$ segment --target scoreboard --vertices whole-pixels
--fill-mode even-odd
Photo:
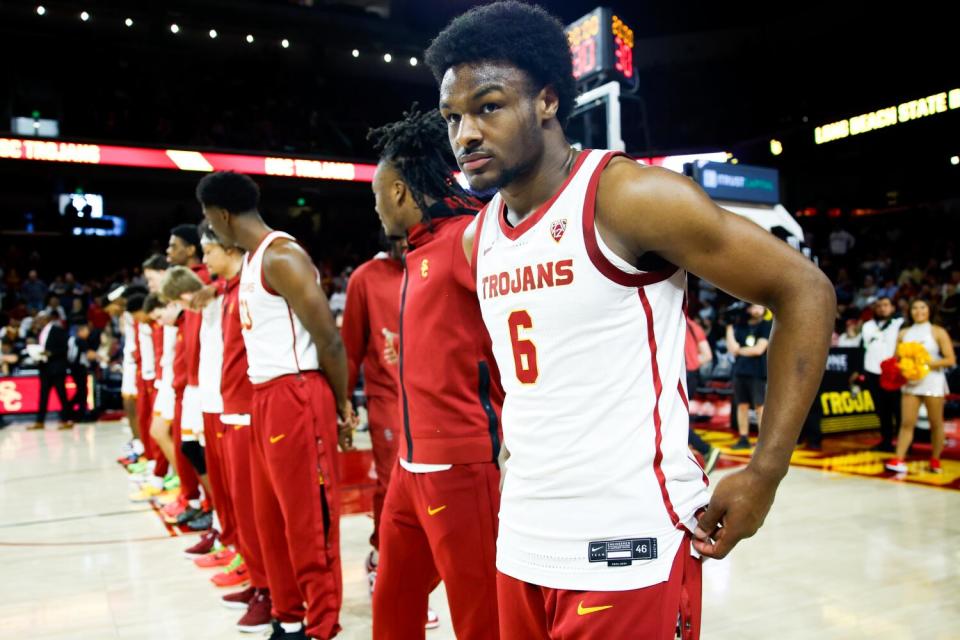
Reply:
[[[633,30],[608,8],[599,7],[567,26],[565,30],[570,46],[573,60],[573,76],[579,82],[605,73],[616,79],[633,83],[635,71],[633,63],[634,35]]]

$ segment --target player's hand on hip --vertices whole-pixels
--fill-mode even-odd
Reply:
[[[706,557],[718,559],[724,558],[740,540],[753,536],[762,525],[775,497],[777,483],[764,477],[748,467],[723,478],[716,486],[707,509],[700,517],[694,535],[693,545],[697,552]]]
[[[385,339],[385,344],[383,354],[385,362],[390,365],[396,365],[399,361],[399,357],[397,341],[398,334],[394,333],[384,327],[381,332]]]

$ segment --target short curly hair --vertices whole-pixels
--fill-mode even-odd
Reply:
[[[218,171],[204,176],[199,182],[196,188],[196,196],[199,203],[204,206],[214,206],[219,207],[234,215],[255,212],[260,202],[260,191],[258,186],[249,176],[231,171]]]
[[[432,42],[426,52],[425,60],[439,84],[448,69],[460,64],[484,61],[502,61],[517,67],[528,74],[538,90],[549,85],[556,91],[559,101],[557,117],[561,124],[565,124],[574,108],[576,93],[570,48],[561,22],[539,6],[508,0],[474,8],[453,20]]]

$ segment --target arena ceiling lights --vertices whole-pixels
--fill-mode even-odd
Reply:
[[[0,138],[0,159],[94,165],[117,166],[199,172],[229,170],[251,175],[278,176],[305,179],[346,181],[371,183],[377,165],[287,156],[267,156],[206,152],[190,150],[145,148],[18,138]]]

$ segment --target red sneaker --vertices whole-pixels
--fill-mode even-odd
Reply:
[[[177,517],[187,509],[188,505],[187,499],[181,494],[175,501],[160,509],[160,512],[163,519],[167,524],[177,524]]]
[[[898,458],[894,457],[887,460],[884,466],[888,470],[897,473],[907,473],[908,469],[906,462]]]
[[[239,631],[246,633],[259,633],[264,631],[270,627],[272,618],[271,612],[272,602],[268,590],[257,590],[255,595],[250,601],[246,612],[238,621],[236,625]]]
[[[204,556],[212,551],[219,537],[219,533],[216,529],[211,529],[202,535],[197,543],[190,547],[184,550],[184,557],[191,559],[195,559]]]
[[[225,548],[213,553],[209,553],[205,555],[194,559],[194,563],[197,567],[204,568],[212,568],[228,566],[233,560],[237,552],[229,548]]]
[[[226,595],[221,598],[221,604],[227,608],[236,609],[247,609],[249,604],[259,590],[251,586],[243,590]]]
[[[940,460],[935,458],[931,458],[929,462],[930,473],[942,473],[942,468]]]
[[[249,581],[249,572],[244,562],[234,570],[227,572],[221,572],[211,577],[211,581],[218,587],[227,587],[240,585]]]

